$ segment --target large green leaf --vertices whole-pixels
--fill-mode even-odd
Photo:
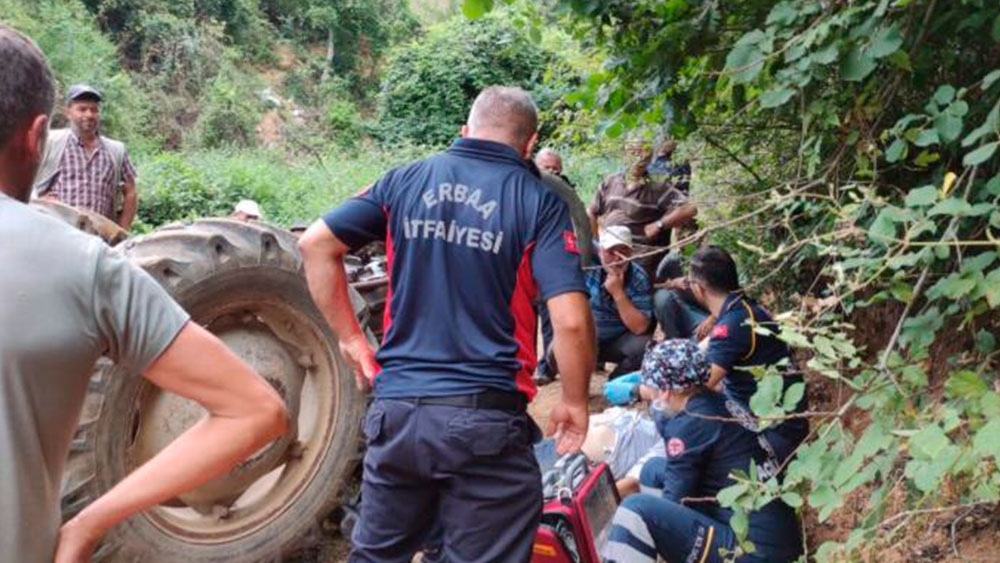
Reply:
[[[841,76],[844,80],[851,81],[860,81],[865,79],[876,67],[875,59],[863,50],[861,46],[855,44],[850,50],[842,61],[840,69]]]
[[[760,95],[760,99],[761,107],[766,109],[778,107],[788,102],[795,94],[795,90],[788,88],[778,88],[769,90]]]
[[[945,385],[945,390],[948,395],[953,398],[964,399],[972,399],[981,397],[988,391],[988,387],[984,381],[974,372],[967,370],[962,370],[954,373],[950,376]]]
[[[938,197],[938,189],[932,185],[928,185],[910,191],[905,198],[905,205],[909,207],[917,207],[931,205],[937,201]]]
[[[938,297],[942,296],[947,297],[953,300],[959,299],[971,293],[977,287],[977,281],[978,280],[955,273],[943,278],[937,281],[928,291],[929,297]]]
[[[902,138],[897,138],[888,148],[885,154],[887,162],[894,163],[899,161],[906,157],[908,150],[908,145],[906,140]]]
[[[476,19],[481,17],[491,10],[493,7],[493,0],[464,0],[462,8],[464,15],[471,19]]]
[[[942,106],[949,104],[955,98],[956,92],[955,88],[950,85],[946,84],[939,87],[933,96],[936,103]]]
[[[942,141],[947,143],[956,140],[961,134],[963,126],[963,122],[962,118],[946,113],[942,113],[934,119],[934,126]]]
[[[767,18],[766,23],[767,25],[778,24],[788,25],[794,22],[797,15],[797,11],[794,5],[789,2],[780,2],[773,7]]]
[[[978,430],[973,441],[973,446],[978,454],[985,456],[991,456],[1000,461],[1000,420],[995,419],[990,421]]]
[[[910,445],[911,453],[922,457],[926,459],[933,459],[951,443],[948,438],[938,425],[934,424],[930,424],[922,429],[910,438]]]
[[[880,29],[872,38],[870,46],[868,50],[869,55],[877,59],[890,55],[898,50],[904,41],[896,24],[892,26]]]
[[[1000,77],[1000,69],[991,72],[984,77],[982,81],[982,89],[985,90],[989,89]]]
[[[928,211],[928,216],[946,215],[959,216],[963,216],[969,214],[972,210],[972,206],[966,200],[952,197],[944,200],[937,204]]]
[[[764,64],[764,53],[760,50],[756,44],[750,43],[737,44],[727,56],[726,63],[726,70],[729,74],[734,82],[739,83],[746,83],[752,81],[758,76],[762,69]]]
[[[869,237],[874,241],[884,243],[896,239],[897,233],[896,222],[892,220],[890,211],[882,210],[870,226],[868,232]]]
[[[919,147],[925,147],[940,143],[940,138],[936,129],[924,129],[919,132],[914,140],[914,144]]]
[[[992,142],[986,144],[971,152],[966,154],[963,160],[963,165],[968,166],[975,166],[983,163],[992,158],[1000,144],[1000,142]]]

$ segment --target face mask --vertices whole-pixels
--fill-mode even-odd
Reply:
[[[648,408],[648,412],[658,431],[661,435],[665,435],[665,429],[667,424],[677,415],[679,411],[671,409],[665,401],[661,399],[656,399],[651,401]]]

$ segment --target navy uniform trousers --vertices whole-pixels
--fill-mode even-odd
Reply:
[[[421,404],[416,400],[375,399],[363,422],[367,449],[365,453],[360,518],[352,537],[353,549],[349,562],[407,563],[428,543],[442,543],[442,552],[435,559],[452,563],[491,562],[529,562],[542,508],[541,477],[532,446],[541,433],[526,412]]]

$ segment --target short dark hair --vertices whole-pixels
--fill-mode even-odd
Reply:
[[[700,249],[693,257],[690,264],[690,276],[695,280],[714,292],[727,293],[735,291],[740,288],[738,273],[735,262],[727,251],[716,245],[709,245]]]
[[[54,106],[55,92],[51,70],[44,56],[32,40],[18,31],[0,23],[0,76],[0,146],[5,146],[18,127],[28,120],[42,114],[50,115]]]
[[[489,86],[478,95],[473,104],[468,119],[468,126],[473,129],[498,129],[507,131],[517,143],[526,144],[538,128],[537,108],[530,94],[518,87],[500,86]]]

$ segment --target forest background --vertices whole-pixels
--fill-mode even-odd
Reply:
[[[775,310],[809,384],[811,435],[778,481],[744,475],[717,500],[737,510],[731,524],[745,538],[747,511],[778,497],[802,511],[809,559],[902,561],[997,560],[1000,440],[1000,384],[998,378],[1000,308],[1000,5],[994,0],[451,0],[180,0],[0,0],[0,18],[33,36],[53,62],[61,86],[86,81],[106,92],[106,132],[127,142],[140,171],[140,232],[173,220],[226,213],[245,196],[259,200],[269,220],[285,225],[314,218],[394,165],[442,148],[455,135],[477,90],[490,83],[518,83],[534,93],[543,114],[543,143],[563,151],[569,175],[586,201],[603,175],[619,168],[621,140],[629,135],[682,140],[680,157],[693,163],[692,197],[699,206],[699,234],[676,245],[687,253],[701,240],[723,244],[738,256],[746,289]],[[797,385],[782,393],[779,373],[763,371],[751,407],[765,423],[781,419],[805,390]]]

